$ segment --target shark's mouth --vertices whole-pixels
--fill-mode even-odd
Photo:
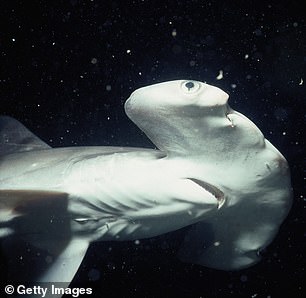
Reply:
[[[218,188],[215,186],[204,181],[193,178],[187,178],[197,184],[203,188],[214,196],[218,202],[218,209],[220,209],[224,203],[225,201],[225,196],[223,192]]]

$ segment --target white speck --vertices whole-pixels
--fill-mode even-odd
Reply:
[[[282,132],[282,135],[286,135],[286,132]]]
[[[92,58],[91,61],[92,64],[96,64],[98,60],[96,59],[98,58]]]
[[[85,77],[83,75],[79,75],[81,76],[79,77],[83,79]]]
[[[14,38],[12,38],[12,41],[15,42],[17,40]]]
[[[132,53],[130,52],[132,51],[128,49],[126,52],[128,54]]]
[[[53,42],[52,45],[55,45],[55,42]]]
[[[177,32],[176,29],[173,29],[172,31],[172,35],[173,37],[177,36]]]
[[[220,245],[220,243],[221,242],[218,241],[214,242],[214,246],[216,246],[216,247]]]
[[[172,21],[169,21],[169,24],[172,25]]]
[[[135,245],[139,245],[140,243],[140,241],[138,240],[136,240],[134,241]]]
[[[217,75],[216,79],[219,80],[223,79],[223,70],[220,70],[218,76]]]
[[[141,72],[138,73],[141,77],[142,73]]]
[[[110,120],[110,117],[108,115],[107,120]]]
[[[295,21],[293,24],[294,27],[297,27],[298,25],[297,21],[296,23]]]
[[[192,61],[189,62],[189,65],[193,67],[194,65],[195,67],[196,62],[192,60]]]
[[[231,88],[235,89],[237,86],[236,84],[231,84]]]
[[[247,54],[245,54],[244,58],[247,59],[249,58],[249,55]]]
[[[106,85],[106,89],[107,91],[111,91],[112,88],[111,85]]]
[[[40,107],[40,104],[37,104],[37,107]]]
[[[36,167],[37,165],[37,163],[33,163],[32,166],[32,167]]]
[[[188,214],[191,215],[192,215],[192,211],[190,210],[188,210]]]
[[[301,78],[299,84],[300,86],[303,85],[303,78]]]

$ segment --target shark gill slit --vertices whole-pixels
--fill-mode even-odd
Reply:
[[[218,188],[215,186],[204,181],[193,178],[187,178],[190,180],[194,182],[203,188],[214,196],[218,202],[218,209],[220,209],[224,203],[225,201],[225,196],[223,192]]]

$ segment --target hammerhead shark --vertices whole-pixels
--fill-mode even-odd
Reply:
[[[189,226],[177,256],[183,261],[223,270],[234,270],[248,267],[260,261],[260,252],[272,241],[291,206],[291,186],[289,170],[286,159],[263,135],[254,123],[228,106],[228,94],[218,88],[201,82],[189,80],[177,80],[156,84],[138,89],[133,92],[125,104],[125,113],[146,135],[153,142],[157,149],[121,147],[80,147],[52,148],[37,137],[16,120],[7,116],[0,117],[0,232],[1,248],[9,254],[14,252],[14,247],[6,250],[7,244],[17,240],[46,253],[34,257],[42,264],[33,278],[38,282],[71,282],[80,265],[90,243],[97,241],[127,241],[153,237]],[[15,248],[20,261],[24,255]]]

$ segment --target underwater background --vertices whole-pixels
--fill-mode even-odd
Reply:
[[[203,81],[221,88],[230,94],[229,102],[232,108],[244,114],[254,122],[287,159],[291,168],[294,197],[293,207],[274,241],[263,253],[264,259],[254,267],[234,272],[224,272],[181,262],[175,257],[181,238],[181,232],[140,241],[119,243],[103,242],[92,244],[71,286],[91,286],[94,290],[92,297],[204,297],[306,297],[305,253],[306,249],[305,148],[305,124],[306,38],[304,1],[145,1],[103,1],[95,0],[45,1],[5,0],[0,2],[0,114],[8,115],[16,118],[43,140],[52,146],[72,146],[99,145],[153,147],[145,135],[124,115],[123,104],[132,91],[140,87],[163,81],[178,79],[190,79]],[[1,278],[5,279],[5,266],[0,264]]]

